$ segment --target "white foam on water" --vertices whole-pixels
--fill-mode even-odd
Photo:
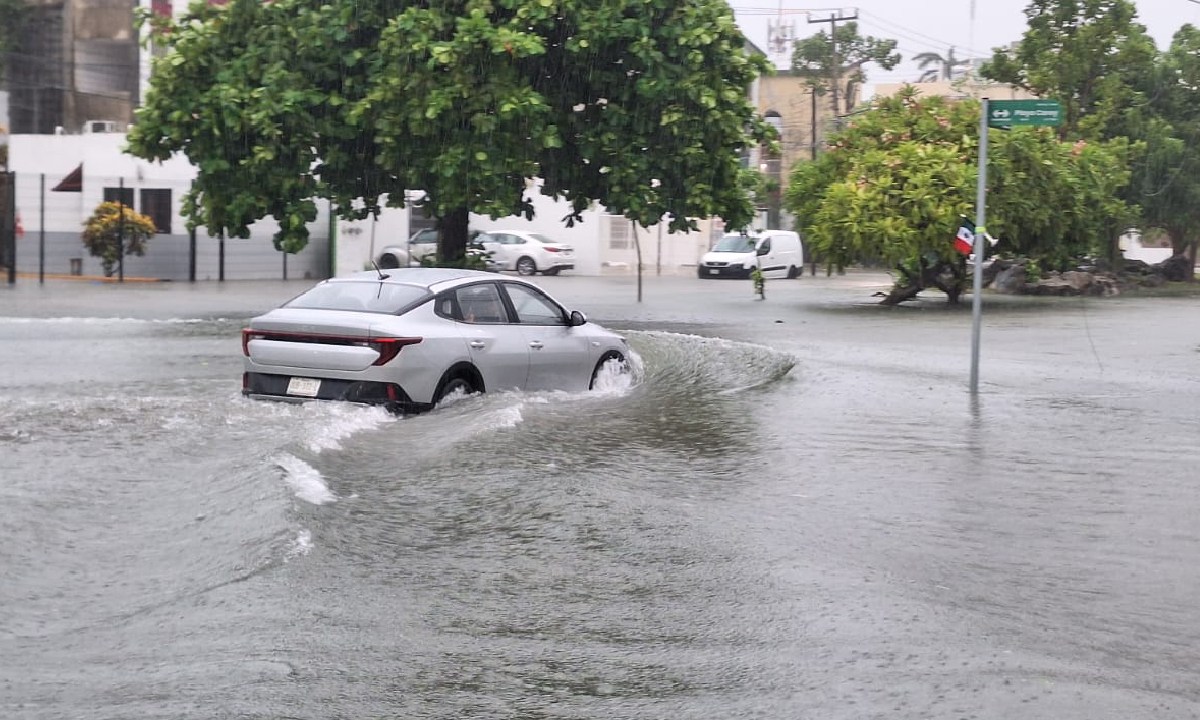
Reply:
[[[341,442],[353,435],[362,431],[375,429],[399,419],[381,407],[335,402],[309,403],[305,408],[314,411],[308,416],[304,434],[306,447],[313,453],[341,449]]]
[[[306,529],[301,529],[289,548],[287,554],[286,559],[305,556],[309,553],[313,546],[311,532]]]
[[[320,472],[304,461],[292,455],[285,453],[273,459],[275,463],[284,473],[284,480],[294,492],[297,498],[314,505],[322,505],[335,502],[337,498],[329,488]]]
[[[597,373],[593,383],[592,392],[612,396],[618,396],[626,394],[644,378],[644,363],[640,355],[630,350],[628,360],[624,363],[614,360],[610,360],[604,363]]]

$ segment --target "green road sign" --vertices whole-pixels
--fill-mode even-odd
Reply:
[[[1062,120],[1062,112],[1060,102],[1051,100],[996,100],[988,102],[988,125],[992,127],[1037,126],[1059,126]]]

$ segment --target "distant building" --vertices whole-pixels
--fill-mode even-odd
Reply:
[[[141,47],[135,23],[135,7],[145,7],[158,14],[174,14],[173,0],[27,0],[27,14],[18,36],[18,44],[5,60],[5,74],[0,85],[9,92],[7,124],[12,134],[74,134],[86,132],[124,132],[132,122],[134,111],[140,104],[149,74],[149,63],[154,50]]]
[[[1021,88],[988,80],[972,73],[952,80],[940,80],[928,82],[896,83],[882,83],[874,86],[875,96],[888,97],[896,94],[905,87],[910,85],[926,96],[938,96],[950,98],[968,98],[979,99],[986,97],[992,100],[1007,100],[1036,99],[1035,95]]]

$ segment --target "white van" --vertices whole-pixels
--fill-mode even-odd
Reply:
[[[793,278],[802,276],[804,258],[802,242],[797,232],[778,230],[764,230],[749,234],[730,233],[723,236],[710,251],[702,256],[698,264],[698,278],[734,277],[747,278],[754,267],[758,266],[766,278]]]

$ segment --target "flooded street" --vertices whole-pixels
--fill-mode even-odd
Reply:
[[[253,718],[547,718],[887,720],[1049,718],[1078,720],[1200,717],[1200,463],[1196,431],[1200,400],[1200,300],[1195,298],[985,299],[979,397],[969,395],[971,311],[934,298],[896,309],[873,305],[887,275],[855,273],[768,282],[766,302],[754,301],[749,282],[647,276],[643,303],[631,277],[537,277],[561,301],[627,336],[645,371],[640,381],[586,393],[496,393],[406,418],[347,404],[285,405],[241,398],[240,331],[246,320],[310,286],[309,282],[107,284],[23,281],[0,289],[0,717],[10,720]]]

